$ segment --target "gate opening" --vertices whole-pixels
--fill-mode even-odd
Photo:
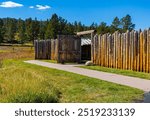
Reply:
[[[85,38],[81,38],[81,60],[84,61],[90,61],[91,59],[91,41],[88,37],[87,39]]]
[[[92,42],[94,35],[96,32],[95,30],[91,30],[87,31],[77,32],[77,35],[81,37],[81,58],[82,62],[91,61],[92,61],[93,50],[92,49]]]

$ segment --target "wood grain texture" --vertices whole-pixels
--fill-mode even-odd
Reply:
[[[106,67],[115,68],[132,70],[137,71],[146,72],[150,73],[150,30],[138,31],[134,31],[134,30],[130,32],[128,31],[125,33],[120,33],[116,32],[113,34],[109,34],[99,35],[99,37],[94,38],[93,46],[95,46],[93,50],[94,55],[93,56],[94,61],[93,62],[94,64]]]

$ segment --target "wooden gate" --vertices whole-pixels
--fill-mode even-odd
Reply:
[[[57,39],[57,42],[58,46],[57,44],[58,56],[57,54],[58,58],[57,61],[60,62],[81,62],[81,38],[77,36],[73,35],[59,35]]]
[[[49,40],[39,40],[41,41],[36,40],[34,41],[35,51],[35,59],[50,59],[51,57],[51,53],[50,55],[51,51],[51,41]]]
[[[35,59],[48,59],[55,60],[59,63],[68,62],[81,62],[81,38],[77,36],[73,35],[58,35],[58,38],[54,40],[53,39],[49,40],[43,40],[39,41],[35,40]]]

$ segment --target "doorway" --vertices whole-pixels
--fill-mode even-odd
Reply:
[[[88,39],[82,38],[81,39],[81,60],[84,61],[90,61],[91,59],[91,40],[87,38]]]

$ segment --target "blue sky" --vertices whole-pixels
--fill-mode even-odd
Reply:
[[[126,14],[130,14],[132,17],[133,23],[137,24],[136,25],[136,29],[142,28],[142,29],[150,27],[150,0],[0,0],[0,18],[7,17],[21,18],[23,19],[31,17],[33,18],[37,17],[40,20],[45,20],[49,18],[50,18],[53,13],[56,13],[66,19],[70,22],[79,21],[86,25],[90,25],[93,22],[99,23],[104,21],[105,22],[109,25],[112,21],[115,16],[117,16],[120,18],[126,15]]]

